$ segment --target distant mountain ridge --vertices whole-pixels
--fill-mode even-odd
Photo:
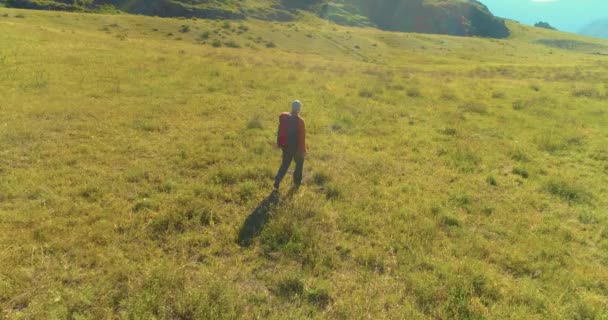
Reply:
[[[608,39],[608,18],[605,19],[597,20],[589,24],[582,29],[579,33],[581,34],[590,36],[595,37]]]
[[[80,11],[118,10],[130,13],[168,17],[188,17],[230,19],[244,19],[249,17],[268,20],[287,21],[296,19],[299,9],[312,12],[327,20],[343,25],[376,27],[385,30],[409,32],[444,34],[459,36],[476,36],[498,38],[506,38],[511,34],[503,19],[494,16],[482,2],[474,0],[338,0],[334,1],[322,0],[269,0],[263,5],[252,0],[0,0],[5,2],[8,7],[49,10]]]

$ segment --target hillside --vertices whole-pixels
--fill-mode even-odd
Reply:
[[[339,1],[305,0],[260,1],[250,0],[243,1],[231,0],[197,1],[185,0],[156,0],[150,1],[134,0],[90,0],[86,1],[54,0],[5,0],[9,7],[32,9],[73,11],[100,11],[105,12],[119,10],[130,13],[168,17],[188,17],[223,19],[238,19],[253,18],[280,21],[294,21],[298,16],[299,9],[313,12],[323,18],[342,25],[378,27],[384,30],[455,35],[460,36],[477,36],[499,38],[509,37],[509,31],[502,19],[494,17],[484,5],[475,0],[453,0],[445,1],[423,0],[343,0]]]
[[[608,48],[608,41],[506,22],[512,34],[508,40],[394,32],[332,24],[307,11],[294,21],[175,19],[120,14],[116,15],[40,11],[0,8],[0,247],[0,318],[12,319],[606,319],[608,301],[608,61],[605,56],[588,54]],[[277,117],[296,98],[303,101],[309,144],[303,187],[292,191],[287,178],[278,194],[272,192],[272,178],[280,162],[280,152],[274,148]]]
[[[585,35],[599,38],[603,38],[608,39],[608,19],[594,21],[582,29],[579,33]]]

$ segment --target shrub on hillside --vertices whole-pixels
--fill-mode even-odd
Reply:
[[[554,30],[558,30],[552,26],[547,22],[540,21],[540,22],[535,23],[534,26],[537,27],[547,29]]]
[[[230,48],[241,48],[241,46],[233,40],[228,41],[224,42],[224,46]]]
[[[319,4],[323,2],[323,0],[281,0],[282,4],[287,7],[290,8],[297,8],[302,9],[310,7]]]
[[[182,33],[186,33],[190,32],[190,26],[188,25],[183,25],[179,28],[179,32]]]
[[[24,0],[6,0],[6,6],[9,7],[19,8],[26,9],[43,10],[64,11],[74,11],[75,7],[72,5],[60,2],[50,1],[25,0]],[[20,18],[25,17],[21,14],[19,14],[15,17]]]

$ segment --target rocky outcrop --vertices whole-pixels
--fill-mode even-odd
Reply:
[[[477,1],[448,1],[402,0],[345,0],[322,4],[318,10],[321,16],[340,24],[351,24],[355,21],[369,22],[381,29],[395,31],[446,34],[460,36],[476,36],[498,38],[504,38],[509,36],[510,32],[503,19],[493,16],[486,6]],[[359,18],[364,16],[368,21]]]

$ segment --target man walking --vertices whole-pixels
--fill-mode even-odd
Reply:
[[[299,100],[292,101],[292,109],[291,113],[282,113],[279,117],[279,126],[277,136],[277,144],[282,150],[282,162],[274,182],[274,188],[278,189],[280,184],[288,169],[292,161],[295,160],[296,166],[293,176],[295,186],[299,187],[302,181],[304,158],[306,153],[305,134],[305,122],[299,115],[303,104]]]

